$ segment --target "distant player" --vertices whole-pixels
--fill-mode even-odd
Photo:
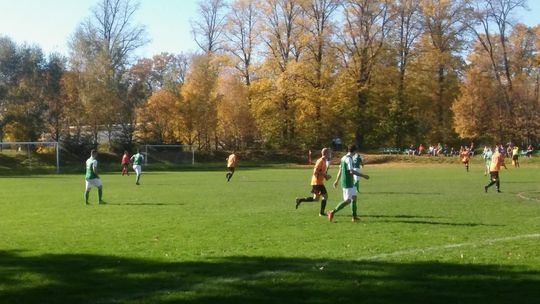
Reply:
[[[133,168],[136,174],[136,185],[140,185],[140,179],[142,172],[142,163],[144,159],[144,157],[137,149],[137,153],[130,158],[132,159],[130,159],[133,163]]]
[[[321,156],[316,162],[313,171],[311,182],[312,190],[311,189],[312,196],[303,198],[296,198],[296,210],[302,202],[311,202],[318,201],[322,198],[320,208],[319,216],[326,216],[325,209],[328,197],[327,191],[324,184],[324,181],[329,179],[332,177],[327,173],[328,167],[327,162],[330,156],[330,149],[324,147],[321,152]]]
[[[226,158],[227,164],[227,170],[226,177],[228,183],[234,174],[237,160],[237,156],[235,155],[235,151],[234,151]]]
[[[356,145],[352,145],[348,147],[348,153],[341,158],[339,170],[333,185],[335,189],[339,181],[343,191],[343,197],[344,201],[340,202],[334,209],[328,212],[328,220],[332,222],[335,213],[342,209],[349,204],[351,204],[352,214],[352,221],[356,223],[359,219],[357,216],[357,207],[356,203],[357,199],[357,190],[355,187],[354,175],[359,176],[369,180],[369,176],[355,171],[353,164],[353,155],[356,151]]]
[[[101,181],[98,174],[98,162],[96,158],[97,154],[96,150],[91,150],[90,158],[86,160],[85,191],[85,202],[87,206],[88,204],[89,194],[92,187],[96,187],[98,190],[99,205],[105,202],[102,199],[102,191],[103,189]]]
[[[491,147],[485,146],[482,154],[483,160],[484,158],[485,170],[484,175],[486,176],[489,174],[490,170],[490,166],[493,153]]]
[[[519,160],[519,148],[517,145],[513,147],[512,152],[512,162],[515,168],[519,168],[520,167]]]
[[[128,151],[124,151],[124,153],[121,160],[122,174],[122,176],[127,175],[129,176],[128,168],[130,160],[129,154]]]
[[[493,154],[490,166],[490,183],[484,187],[485,192],[487,193],[489,188],[495,184],[496,186],[496,191],[500,193],[500,182],[499,173],[501,166],[505,166],[504,167],[506,170],[507,168],[504,162],[504,157],[501,153],[498,148],[497,148]]]
[[[469,168],[470,152],[468,147],[464,147],[462,146],[460,150],[460,157],[461,161],[465,166],[467,172],[469,172]]]

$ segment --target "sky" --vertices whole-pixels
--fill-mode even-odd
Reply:
[[[99,0],[0,0],[0,36],[7,36],[16,42],[40,46],[47,55],[55,51],[68,56],[68,40],[81,22],[90,16],[91,8],[95,7]],[[139,0],[139,8],[134,18],[134,22],[145,26],[151,42],[137,51],[137,55],[143,57],[149,57],[162,52],[176,53],[193,51],[197,49],[191,33],[191,20],[197,16],[197,0]]]
[[[0,36],[7,36],[19,44],[25,43],[41,47],[46,54],[57,52],[68,56],[68,39],[75,31],[77,25],[90,16],[91,10],[100,0],[0,0]],[[139,57],[149,57],[162,52],[177,53],[195,51],[197,47],[193,39],[190,21],[197,17],[197,0],[139,0],[140,6],[135,17],[134,21],[145,26],[151,42],[136,52]],[[530,26],[540,24],[540,0],[529,0],[528,4],[531,10],[517,12],[516,19]]]

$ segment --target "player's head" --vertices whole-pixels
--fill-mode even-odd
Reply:
[[[348,146],[348,151],[349,153],[353,153],[357,151],[357,149],[356,145],[353,144]]]
[[[321,151],[321,155],[326,158],[328,158],[330,154],[330,149],[328,148],[323,148]]]
[[[126,150],[125,149],[124,154],[128,154],[128,151]]]
[[[96,157],[97,155],[97,151],[94,149],[92,149],[90,153],[91,157]]]

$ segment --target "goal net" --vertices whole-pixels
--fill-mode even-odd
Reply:
[[[60,170],[60,154],[58,142],[0,142],[0,156],[3,158],[2,163],[2,169],[24,169],[32,171],[46,171],[53,170],[58,174]]]
[[[166,166],[189,165],[194,165],[195,161],[195,151],[191,145],[145,145],[141,151],[145,154],[145,165],[159,165]]]

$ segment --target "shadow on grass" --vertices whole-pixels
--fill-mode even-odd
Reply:
[[[106,205],[117,206],[182,206],[186,204],[184,203],[106,203]]]
[[[0,303],[242,303],[292,303],[537,303],[540,296],[540,271],[522,268],[496,265],[472,265],[431,262],[409,263],[324,260],[300,258],[231,257],[197,262],[164,262],[109,256],[80,254],[25,256],[18,252],[0,252]]]
[[[505,225],[499,224],[495,224],[473,223],[460,223],[446,222],[432,221],[410,220],[375,220],[370,222],[376,222],[399,223],[410,224],[431,225],[454,226],[459,227],[457,226],[468,227],[476,227],[480,226],[491,227],[504,227]]]
[[[416,218],[420,218],[439,219],[446,218],[448,217],[432,216],[426,215],[428,216],[422,215],[387,215],[365,214],[367,215],[362,215],[362,217],[371,218]]]
[[[442,195],[442,193],[434,192],[407,192],[395,191],[377,192],[361,191],[360,195],[364,194],[369,195]]]

